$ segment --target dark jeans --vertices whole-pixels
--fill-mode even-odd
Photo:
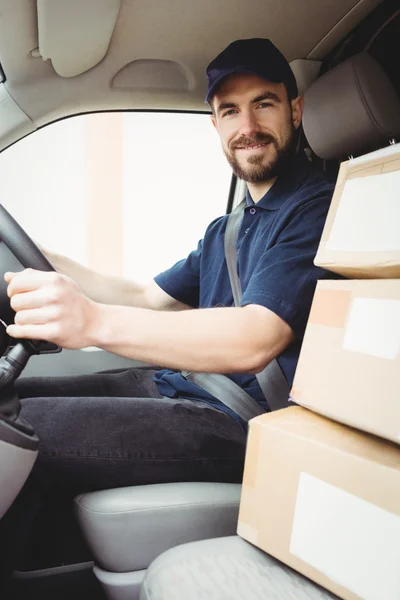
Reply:
[[[0,533],[5,524],[14,539],[21,539],[31,531],[40,508],[47,505],[46,513],[64,510],[66,503],[70,506],[74,495],[83,492],[122,486],[181,481],[206,481],[241,482],[246,438],[239,424],[228,415],[201,402],[182,399],[170,399],[161,396],[152,380],[153,371],[145,369],[130,369],[119,372],[102,373],[75,377],[32,378],[19,381],[17,387],[22,406],[21,414],[35,429],[40,439],[39,456],[29,479],[13,506],[0,525]]]

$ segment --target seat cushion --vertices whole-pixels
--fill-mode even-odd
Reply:
[[[237,536],[188,543],[172,549],[157,558],[148,569],[141,589],[140,600],[202,600],[206,599],[221,600],[338,600],[336,596],[325,590],[298,573]]]
[[[231,535],[236,532],[241,486],[236,484],[201,482],[172,483],[130,487],[106,490],[84,494],[75,498],[75,506],[79,522],[88,544],[93,553],[97,565],[108,572],[128,572],[146,569],[157,556],[172,547],[189,542],[216,537]]]

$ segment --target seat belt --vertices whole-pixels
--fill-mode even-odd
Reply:
[[[184,372],[181,374],[187,379],[197,384],[231,409],[242,418],[247,421],[252,418],[265,412],[256,401],[231,379],[223,374]],[[236,245],[239,231],[246,205],[245,198],[228,217],[224,239],[225,257],[235,306],[240,306],[242,295],[241,286],[237,270],[237,258]],[[257,380],[271,410],[277,410],[289,406],[289,398],[290,388],[275,358],[260,373],[256,374]]]

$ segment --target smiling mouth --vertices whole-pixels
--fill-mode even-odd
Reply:
[[[242,150],[246,151],[258,149],[266,147],[270,142],[263,142],[265,143],[258,144],[254,144],[243,146],[238,146],[234,149],[238,150]]]

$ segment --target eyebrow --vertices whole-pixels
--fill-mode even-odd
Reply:
[[[254,104],[261,102],[265,100],[272,100],[277,103],[281,103],[281,99],[273,92],[265,92],[252,99],[249,103]],[[230,102],[223,102],[217,107],[217,112],[222,112],[220,111],[233,108],[237,108],[237,104]]]

